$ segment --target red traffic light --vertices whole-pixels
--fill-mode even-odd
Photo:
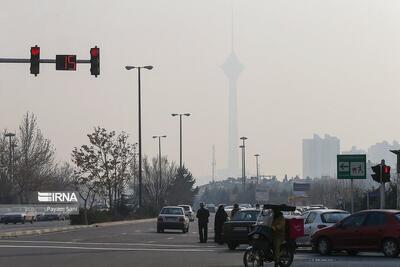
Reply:
[[[40,55],[40,47],[31,47],[31,55],[35,56]]]
[[[98,57],[99,55],[99,48],[95,47],[96,48],[91,48],[90,51],[91,57]]]
[[[385,165],[384,167],[383,165],[383,173],[385,174],[389,174],[390,172],[390,166]]]

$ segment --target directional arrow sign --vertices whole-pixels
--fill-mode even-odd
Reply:
[[[366,179],[366,155],[364,154],[354,154],[352,155],[337,155],[337,175],[338,179]]]

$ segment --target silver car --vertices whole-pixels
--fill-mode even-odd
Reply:
[[[160,233],[164,232],[165,229],[169,229],[182,230],[183,234],[189,231],[189,220],[187,216],[185,215],[184,210],[182,207],[174,206],[167,206],[162,208],[159,215],[157,219],[157,232]]]
[[[310,238],[312,234],[313,234],[320,229],[331,226],[350,215],[350,213],[346,211],[333,209],[316,209],[314,210],[310,210],[302,214],[302,216],[304,219],[304,236],[297,239],[296,243],[301,246],[310,246],[311,242]]]
[[[189,205],[179,205],[179,207],[182,207],[184,209],[185,213],[185,214],[189,219],[190,222],[193,222],[195,218],[194,212],[191,206]]]

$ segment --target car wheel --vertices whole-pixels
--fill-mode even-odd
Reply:
[[[228,243],[227,243],[229,250],[235,250],[237,246],[235,243],[231,242],[230,242]]]
[[[161,233],[162,232],[160,228],[158,226],[157,228],[157,233]]]
[[[330,254],[331,250],[331,246],[329,240],[326,238],[320,238],[318,241],[317,245],[316,247],[319,254],[323,256],[328,255]]]
[[[386,257],[397,257],[399,254],[399,246],[398,242],[393,239],[387,239],[383,242],[382,247],[383,253],[384,253]]]
[[[351,256],[356,256],[359,252],[360,251],[354,250],[347,250],[346,252]]]

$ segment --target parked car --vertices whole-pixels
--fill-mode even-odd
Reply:
[[[321,209],[317,210],[310,210],[304,213],[302,217],[304,218],[304,236],[297,239],[296,241],[298,245],[303,246],[311,246],[311,235],[317,231],[321,229],[335,224],[346,217],[350,215],[350,213],[346,211],[341,210],[329,209]]]
[[[244,209],[237,212],[230,221],[224,223],[222,237],[223,241],[227,243],[229,249],[233,250],[241,244],[249,244],[249,239],[248,235],[252,230],[257,221],[260,214],[262,210],[252,209]]]
[[[158,217],[157,222],[157,232],[159,233],[164,232],[165,229],[169,229],[182,230],[183,234],[189,231],[189,220],[187,216],[185,216],[185,213],[183,208],[178,206],[167,206],[162,208]]]
[[[210,213],[215,213],[216,212],[216,208],[214,204],[206,204],[206,207],[205,208],[209,210]]]
[[[7,213],[3,215],[2,221],[6,224],[10,223],[14,223],[15,224],[20,223],[25,224],[23,223],[28,222],[33,223],[34,219],[34,217],[32,214],[20,213]]]
[[[189,219],[190,222],[193,222],[195,218],[194,212],[191,206],[189,205],[179,205],[179,207],[182,207],[184,209],[185,213],[185,214]]]
[[[332,226],[324,228],[316,232],[311,236],[312,248],[322,255],[327,255],[334,251],[346,251],[351,255],[355,255],[361,251],[380,251],[389,257],[397,257],[399,253],[400,227],[400,210],[365,210],[349,216]]]

